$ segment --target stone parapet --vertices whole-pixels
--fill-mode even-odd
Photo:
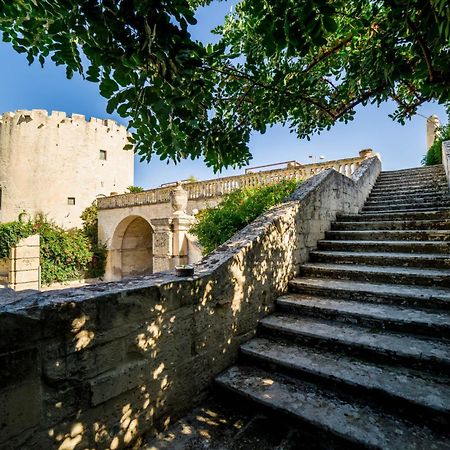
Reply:
[[[190,278],[177,278],[170,271],[132,280],[39,294],[0,308],[0,418],[0,449],[118,449],[137,444],[140,436],[166,427],[207,395],[214,377],[235,362],[240,344],[254,336],[258,320],[273,310],[275,299],[287,290],[288,282],[339,213],[354,213],[359,209],[380,170],[380,161],[373,157],[362,164],[351,179],[329,168],[303,183],[287,202],[268,211],[195,266],[195,275]]]
[[[358,157],[330,161],[313,164],[295,166],[287,169],[279,169],[246,174],[196,182],[183,183],[183,189],[188,192],[188,200],[193,201],[201,199],[208,199],[220,197],[241,188],[269,185],[284,180],[305,180],[327,169],[334,169],[343,175],[350,176],[355,172],[365,159],[373,156],[373,151],[365,148]],[[101,198],[97,201],[98,209],[108,209],[147,205],[170,202],[174,186],[152,189],[137,193],[131,193]]]
[[[449,188],[450,191],[450,141],[444,141],[442,144],[442,162],[444,166]]]

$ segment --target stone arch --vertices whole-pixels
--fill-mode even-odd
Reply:
[[[110,251],[112,279],[121,279],[136,276],[148,275],[153,273],[153,229],[150,223],[142,217],[137,215],[133,215],[125,218],[117,225],[112,238]]]

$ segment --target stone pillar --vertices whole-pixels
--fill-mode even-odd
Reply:
[[[427,150],[432,146],[436,138],[438,128],[440,127],[440,123],[439,118],[435,115],[431,115],[427,120],[427,129],[426,134],[427,146]]]
[[[173,226],[173,266],[188,264],[188,242],[186,236],[190,227],[195,220],[195,217],[188,215],[186,211],[188,200],[188,192],[183,189],[183,188],[180,182],[177,186],[171,193],[171,200],[173,212],[172,222]]]
[[[193,216],[186,215],[180,216],[172,218],[173,228],[173,262],[174,266],[188,264],[189,262],[188,248],[188,244],[187,235],[190,227],[196,219]]]
[[[30,289],[35,290],[40,290],[40,235],[33,235],[20,241],[16,246],[11,249],[9,258],[10,264],[8,279],[8,283],[11,288],[17,291]]]
[[[153,273],[168,270],[174,267],[172,259],[173,253],[173,231],[172,218],[162,218],[160,219],[153,219],[151,222],[154,230],[153,237]]]

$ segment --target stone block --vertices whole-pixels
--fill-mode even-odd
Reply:
[[[40,259],[41,258],[38,257],[34,258],[27,258],[17,259],[17,258],[12,261],[12,266],[11,270],[14,271],[28,271],[33,270],[37,271],[39,269],[40,263]]]
[[[38,270],[21,270],[19,271],[11,271],[9,274],[10,283],[16,285],[18,285],[24,283],[31,283],[33,282],[38,283],[39,279],[39,274]]]
[[[24,291],[29,290],[38,291],[40,288],[40,283],[37,279],[36,281],[26,282],[11,284],[11,286],[14,290],[19,291]]]
[[[1,443],[5,443],[12,437],[20,434],[26,430],[40,425],[42,397],[40,383],[38,379],[32,379],[32,380],[14,385],[9,389],[4,389],[0,390],[0,447],[3,448]]]
[[[29,258],[39,258],[39,247],[29,246],[23,246],[19,247],[15,247],[11,253],[12,258],[16,259]]]
[[[89,384],[91,392],[91,402],[92,406],[95,406],[139,386],[149,375],[150,363],[146,360],[142,361],[136,361],[120,366],[117,368],[90,380]]]

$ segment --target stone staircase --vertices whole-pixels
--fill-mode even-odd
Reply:
[[[325,448],[422,449],[450,449],[450,205],[450,199],[443,166],[435,166],[381,173],[360,214],[340,216],[301,269],[299,276],[291,281],[289,293],[277,299],[277,312],[261,320],[257,337],[242,345],[239,364],[220,375],[216,380],[223,392],[233,392],[239,399],[293,421],[313,431],[311,441],[298,448],[315,448],[319,442]]]

